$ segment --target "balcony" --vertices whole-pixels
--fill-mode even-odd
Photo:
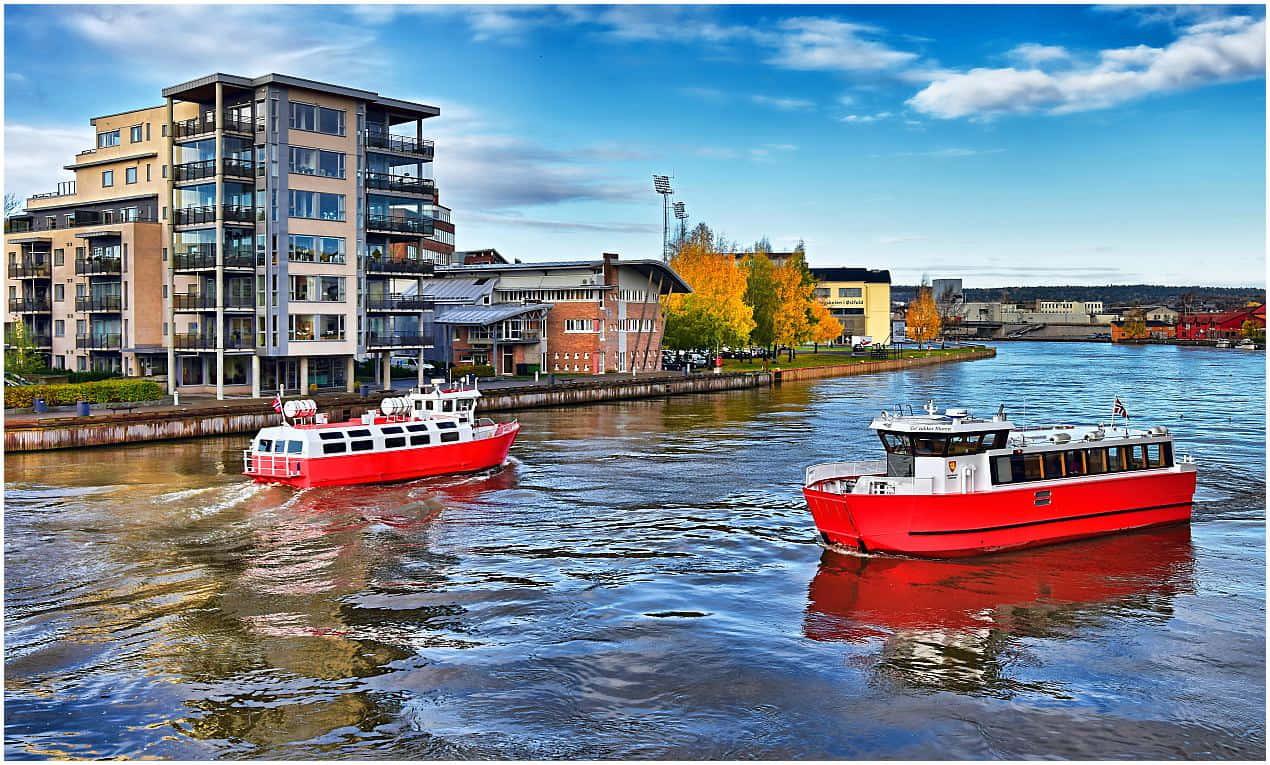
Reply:
[[[433,227],[431,218],[404,218],[392,216],[383,216],[367,214],[365,221],[365,229],[369,232],[376,232],[399,233],[415,236],[427,236],[433,233]]]
[[[391,348],[414,347],[423,347],[432,345],[433,341],[432,335],[411,334],[388,334],[366,333],[366,348]]]
[[[80,275],[121,275],[121,259],[116,257],[105,257],[103,258],[89,258],[83,259],[77,258],[75,262],[75,274]]]
[[[34,231],[34,221],[28,218],[13,218],[5,220],[4,231],[6,234],[15,233],[25,233]]]
[[[197,294],[175,294],[173,300],[174,310],[180,312],[201,312],[208,311],[213,312],[217,310],[217,299],[215,295]],[[255,307],[254,299],[250,296],[228,295],[223,299],[223,310],[228,311],[253,311]]]
[[[366,172],[365,177],[365,185],[367,189],[404,193],[435,195],[435,182],[431,179],[371,172]]]
[[[122,335],[117,333],[113,334],[101,333],[103,334],[81,335],[76,335],[76,347],[79,349],[102,350],[120,350],[122,347]]]
[[[371,295],[366,297],[365,304],[366,309],[372,311],[407,311],[418,312],[434,306],[433,301],[417,296],[389,295]]]
[[[178,272],[186,272],[216,269],[216,243],[203,243],[201,244],[187,245],[187,251],[173,255],[173,271]],[[223,265],[225,269],[255,269],[255,259],[250,248],[237,247],[224,251]]]
[[[194,207],[178,208],[173,211],[173,223],[178,226],[214,224],[216,220],[216,205],[206,205]],[[227,223],[241,223],[254,224],[256,219],[256,208],[252,206],[245,206],[226,204],[222,206],[223,219]]]
[[[51,334],[43,333],[34,333],[28,330],[25,339],[26,344],[37,349],[51,349],[52,345],[52,338]],[[11,334],[6,334],[4,339],[5,345],[11,348],[14,347],[15,339]]]
[[[52,310],[51,302],[48,296],[18,297],[9,299],[9,313],[27,313],[48,312]]]
[[[99,295],[97,296],[85,296],[77,297],[75,305],[76,311],[83,312],[122,312],[122,301],[120,295]]]
[[[222,159],[222,171],[225,176],[247,178],[251,178],[255,176],[256,170],[255,162],[249,159],[245,159],[230,157],[226,157]]]
[[[394,135],[381,130],[367,130],[365,144],[367,148],[421,157],[430,161],[434,156],[434,142],[405,136]]]
[[[223,123],[223,131],[244,134],[254,134],[255,128],[250,118],[241,118],[233,116],[227,113],[224,118]]]
[[[173,165],[173,181],[178,182],[198,180],[215,177],[215,161],[210,159]]]
[[[256,264],[253,252],[250,247],[237,247],[239,248],[226,249],[223,258],[223,264],[226,269],[254,269]]]
[[[215,120],[205,120],[201,118],[196,118],[173,123],[172,136],[177,139],[189,138],[203,135],[215,131]]]
[[[369,273],[431,275],[434,271],[434,265],[432,261],[411,259],[397,260],[368,257],[365,261],[365,270]]]
[[[28,262],[16,264],[10,263],[8,269],[8,276],[11,278],[37,278],[44,279],[51,278],[51,263],[47,261],[40,263],[34,263]]]

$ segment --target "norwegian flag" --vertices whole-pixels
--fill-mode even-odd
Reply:
[[[1114,403],[1113,416],[1122,416],[1129,420],[1129,416],[1126,409],[1118,397],[1116,397]]]
[[[281,400],[280,395],[275,395],[275,398],[272,403],[272,406],[275,412],[281,413],[283,409],[283,404]]]

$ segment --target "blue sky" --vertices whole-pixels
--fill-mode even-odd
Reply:
[[[896,282],[959,276],[969,285],[1149,283],[1265,284],[1265,21],[1261,6],[528,6],[10,6],[5,7],[5,187],[23,195],[52,190],[74,152],[92,145],[89,117],[160,103],[160,88],[215,71],[253,76],[272,71],[340,83],[441,106],[441,116],[424,124],[437,143],[435,173],[444,203],[453,207],[459,249],[490,247],[525,261],[597,256],[656,257],[661,247],[661,199],[652,191],[651,173],[673,173],[675,190],[691,216],[745,246],[766,235],[778,249],[805,239],[811,264],[890,268]]]

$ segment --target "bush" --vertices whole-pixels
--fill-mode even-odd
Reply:
[[[114,379],[102,381],[51,385],[6,386],[4,390],[4,408],[30,408],[37,397],[44,398],[48,406],[74,405],[78,401],[83,400],[98,404],[155,400],[163,398],[165,394],[163,386],[154,381],[130,379]]]
[[[489,377],[494,376],[494,368],[490,365],[453,365],[451,372],[451,378],[457,379],[470,374],[480,377]]]

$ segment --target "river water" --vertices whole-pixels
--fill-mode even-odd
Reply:
[[[250,484],[237,475],[244,437],[7,456],[5,467],[5,754],[9,757],[340,758],[1263,758],[1265,754],[1265,356],[1232,350],[1015,342],[1001,345],[997,359],[743,391],[525,413],[512,464],[495,474],[377,487],[294,490]],[[874,456],[879,445],[865,426],[877,410],[928,399],[992,414],[1001,402],[1022,423],[1108,419],[1117,393],[1137,424],[1167,424],[1200,465],[1193,524],[957,562],[846,556],[819,547],[798,488],[809,463]]]

